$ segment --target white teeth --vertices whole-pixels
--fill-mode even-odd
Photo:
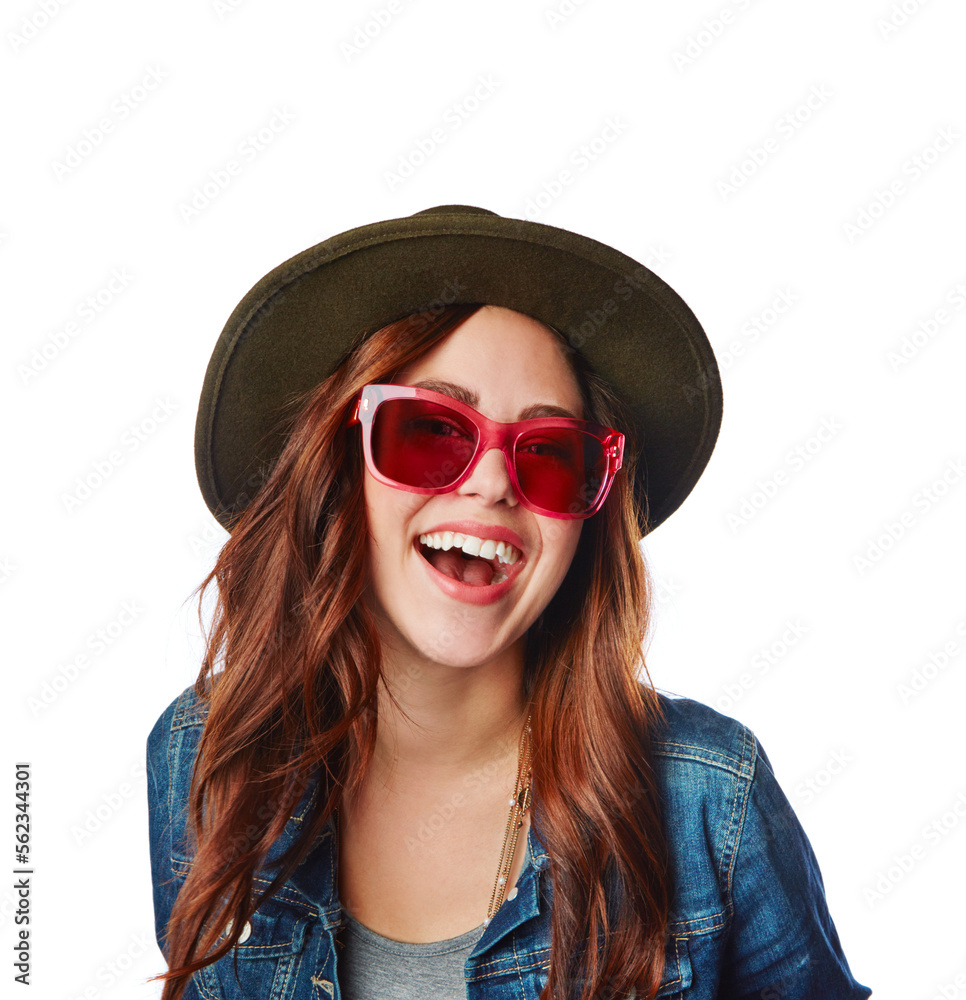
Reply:
[[[509,543],[448,531],[419,534],[419,542],[428,547],[445,551],[454,548],[462,550],[465,554],[491,560],[496,559],[500,564],[513,565],[521,558],[521,552]],[[494,582],[500,582],[507,577],[499,570],[497,575],[503,579],[494,578]]]

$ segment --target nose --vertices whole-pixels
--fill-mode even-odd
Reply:
[[[518,501],[511,482],[506,456],[501,449],[495,447],[487,450],[480,458],[467,480],[458,488],[457,493],[463,496],[477,496],[488,506],[504,501],[510,507],[516,506]]]

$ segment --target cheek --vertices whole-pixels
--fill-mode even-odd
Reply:
[[[369,477],[367,472],[364,481],[364,496],[367,530],[367,540],[370,559],[378,547],[378,541],[388,530],[388,516],[387,505],[380,493],[384,488]]]
[[[570,567],[578,546],[584,521],[566,521],[558,519],[546,519],[549,523],[544,529],[543,534],[544,554],[551,569],[556,588],[562,582]]]
[[[363,491],[368,529],[368,552],[371,570],[377,574],[383,562],[392,558],[393,553],[403,552],[411,541],[411,520],[428,498],[419,495],[408,493],[383,484],[373,479],[366,470],[363,485]]]

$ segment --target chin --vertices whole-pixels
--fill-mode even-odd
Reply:
[[[483,666],[505,655],[516,643],[523,644],[523,635],[516,640],[502,641],[491,630],[485,637],[480,634],[484,629],[479,622],[472,622],[459,615],[443,616],[435,627],[426,628],[426,621],[422,621],[423,628],[403,631],[391,626],[388,634],[383,633],[383,641],[387,647],[406,656],[428,663],[456,669],[468,669]]]
[[[483,666],[495,660],[507,651],[508,645],[495,646],[491,644],[481,645],[474,643],[467,644],[464,636],[449,635],[443,633],[444,638],[434,642],[426,642],[415,647],[418,654],[425,660],[458,669],[468,669]]]

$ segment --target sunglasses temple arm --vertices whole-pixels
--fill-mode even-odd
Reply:
[[[609,456],[612,469],[614,474],[622,468],[625,437],[619,433],[614,435],[607,447],[607,451]]]
[[[362,401],[361,395],[357,399],[353,408],[351,416],[347,422],[347,426],[351,426],[362,422],[359,415]]]

